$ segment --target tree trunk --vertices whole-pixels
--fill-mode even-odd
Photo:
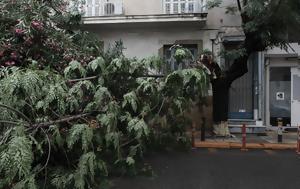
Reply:
[[[233,81],[244,75],[244,74],[248,72],[247,63],[247,59],[248,61],[249,54],[247,54],[235,60],[234,62],[227,71],[223,72],[221,76],[211,80],[213,92],[213,119],[214,123],[219,123],[223,121],[227,121],[228,117],[229,92],[229,90]],[[219,69],[221,68],[216,68]]]

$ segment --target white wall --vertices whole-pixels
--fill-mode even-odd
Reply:
[[[207,23],[207,28],[218,28],[224,26],[240,26],[241,24],[241,18],[238,14],[236,15],[226,14],[226,7],[229,6],[235,6],[236,4],[236,0],[223,0],[223,2],[219,7],[208,10]]]
[[[178,40],[203,40],[203,48],[211,49],[211,45],[210,36],[213,31],[193,30],[171,30],[166,28],[164,29],[160,29],[156,31],[139,30],[123,29],[122,30],[98,31],[97,34],[102,41],[103,39],[106,49],[109,45],[113,45],[115,41],[121,39],[123,42],[126,49],[124,54],[129,57],[135,57],[142,58],[151,56],[156,55],[157,57],[160,48],[166,44],[174,44]]]
[[[299,57],[300,55],[300,45],[297,43],[291,43],[290,46],[287,51],[284,50],[277,47],[272,49],[270,49],[265,53],[268,54],[298,54]]]
[[[125,15],[145,15],[158,14],[162,14],[163,12],[163,0],[123,0],[124,9],[125,11]]]
[[[171,28],[151,26],[145,24],[145,27],[137,27],[133,24],[120,26],[116,24],[113,28],[107,27],[93,26],[89,29],[98,35],[101,40],[103,40],[106,48],[111,44],[114,44],[114,42],[121,39],[126,47],[125,54],[130,57],[134,57],[135,56],[139,58],[146,57],[154,55],[158,55],[158,50],[165,44],[171,44],[178,40],[203,40],[203,49],[212,49],[211,39],[215,38],[219,29],[223,26],[240,26],[241,21],[239,16],[234,16],[225,14],[225,7],[229,5],[234,5],[235,0],[223,0],[223,3],[220,8],[215,8],[208,11],[207,21],[204,26],[193,26],[192,23],[189,27],[185,27],[174,25]],[[136,15],[159,14],[163,13],[162,6],[164,0],[124,0],[125,15]],[[218,52],[219,45],[214,47],[215,52]]]
[[[223,2],[219,8],[215,8],[208,11],[207,24],[207,28],[217,28],[221,26],[235,26],[240,25],[241,21],[240,16],[238,15],[234,15],[226,14],[226,8],[224,8],[228,6],[232,6],[236,5],[236,0],[223,0]],[[125,15],[145,15],[162,14],[164,13],[163,8],[163,0],[123,0],[123,4],[125,12]]]

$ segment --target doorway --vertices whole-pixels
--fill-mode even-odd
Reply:
[[[270,120],[270,125],[275,126],[279,125],[278,124],[276,120],[281,119],[283,123],[283,126],[290,126],[291,124],[291,71],[290,67],[271,67],[270,70],[270,81],[269,88]]]

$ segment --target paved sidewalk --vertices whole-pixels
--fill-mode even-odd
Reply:
[[[297,132],[284,132],[282,138],[282,143],[278,143],[278,136],[276,131],[267,131],[264,135],[260,134],[247,134],[246,137],[246,148],[257,149],[280,149],[284,150],[289,149],[296,149],[297,147]],[[204,142],[200,140],[200,133],[196,133],[195,138],[195,147],[206,148],[242,148],[242,134],[234,134],[233,137],[221,137],[211,136],[208,134],[206,134],[206,138]]]
[[[277,140],[277,133],[274,131],[267,131],[265,135],[251,134],[247,134],[246,137],[247,142],[252,143],[278,143]],[[242,134],[233,134],[234,137],[228,138],[230,137],[220,137],[210,136],[206,136],[206,141],[215,142],[236,142],[241,143],[242,141]],[[286,133],[283,133],[283,141],[282,143],[292,144],[297,143],[297,133],[295,132],[290,132]],[[198,138],[200,137],[199,135]]]

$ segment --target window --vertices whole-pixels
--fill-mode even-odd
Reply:
[[[91,17],[94,16],[107,16],[118,15],[123,14],[123,0],[85,0],[85,16]]]
[[[101,4],[100,0],[87,0],[86,3],[86,16],[100,16],[100,2]]]
[[[186,11],[186,3],[181,3],[180,5],[181,9],[181,13],[185,13]]]
[[[182,60],[184,61],[177,63],[174,57],[175,52],[175,48],[170,48],[173,46],[171,45],[164,45],[163,50],[163,57],[165,61],[167,64],[164,69],[164,73],[168,73],[175,70],[188,68],[189,66],[190,61],[186,60]],[[183,44],[182,47],[186,48],[190,51],[194,58],[197,57],[198,49],[197,44]]]
[[[187,13],[191,13],[195,12],[195,1],[197,0],[164,0],[164,10],[165,14],[174,14]]]
[[[115,7],[113,3],[106,3],[104,7],[105,16],[106,15],[111,15],[115,14]]]
[[[194,2],[190,2],[189,0],[188,7],[188,12],[194,12]]]

